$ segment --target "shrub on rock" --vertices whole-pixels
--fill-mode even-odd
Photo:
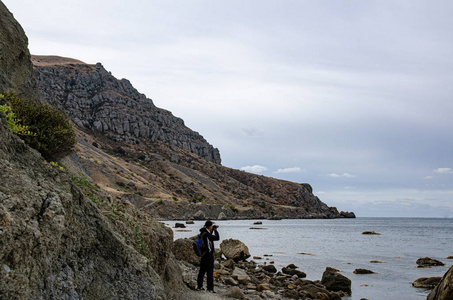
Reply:
[[[68,119],[64,113],[48,105],[42,105],[32,100],[26,100],[18,97],[12,93],[6,93],[3,100],[10,104],[15,115],[20,121],[20,125],[25,126],[34,134],[21,137],[28,145],[38,151],[48,161],[56,161],[73,152],[73,148],[76,142],[76,137],[73,129]]]

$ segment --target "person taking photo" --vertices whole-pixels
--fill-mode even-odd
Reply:
[[[202,255],[201,253],[200,269],[198,274],[197,283],[197,290],[204,290],[203,287],[204,275],[207,274],[207,291],[215,294],[214,287],[214,281],[213,277],[214,267],[214,253],[215,249],[214,245],[214,241],[218,241],[220,239],[219,234],[217,230],[218,226],[208,219],[205,223],[204,227],[201,228],[199,236],[201,237],[203,242],[201,248]]]

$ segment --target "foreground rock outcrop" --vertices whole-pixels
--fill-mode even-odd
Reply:
[[[156,299],[160,296],[165,298],[164,285],[149,259],[129,245],[126,238],[118,233],[108,219],[75,185],[66,173],[46,162],[36,151],[32,150],[7,129],[5,117],[0,117],[0,183],[0,260],[3,265],[0,275],[0,294],[7,299],[61,299],[67,297],[92,299],[111,298],[135,299],[139,298]],[[161,266],[161,273],[164,273],[169,256],[153,253]],[[167,238],[170,242],[173,234],[161,226],[160,231],[167,231]]]
[[[36,82],[33,74],[33,70],[28,49],[28,40],[22,28],[9,11],[4,4],[0,1],[0,76],[0,89],[11,90],[22,96],[36,98],[39,94],[36,88]]]
[[[448,300],[453,299],[453,265],[445,274],[442,278],[440,282],[428,296],[427,300]]]

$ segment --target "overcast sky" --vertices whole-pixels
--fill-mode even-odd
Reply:
[[[90,63],[100,62],[119,79],[126,78],[159,107],[166,109],[184,120],[187,126],[201,134],[220,151],[223,165],[281,179],[310,183],[316,195],[324,202],[341,210],[353,211],[359,216],[453,217],[453,1],[382,1],[227,0],[192,1],[108,0],[2,0],[21,24],[29,39],[31,54],[68,56]]]

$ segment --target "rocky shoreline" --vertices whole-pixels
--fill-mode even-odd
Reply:
[[[337,269],[327,267],[321,279],[314,281],[304,279],[307,275],[298,269],[296,265],[290,264],[278,271],[272,260],[272,255],[265,255],[265,263],[257,263],[264,260],[260,257],[254,257],[249,261],[250,254],[246,245],[238,240],[230,239],[222,241],[220,248],[216,250],[216,258],[214,274],[215,282],[215,289],[218,295],[222,297],[237,299],[326,299],[335,300],[351,295],[351,280],[346,277]],[[192,245],[194,238],[177,239],[173,245],[173,251],[177,259],[182,262],[183,274],[183,279],[189,288],[195,289],[199,262],[199,258],[193,254]]]
[[[306,280],[307,274],[293,264],[289,264],[281,268],[277,267],[272,254],[265,254],[260,257],[251,255],[248,248],[243,242],[233,239],[228,239],[221,242],[215,254],[215,269],[214,273],[216,297],[212,299],[292,299],[318,299],[335,300],[351,296],[352,292],[351,285],[351,280],[342,274],[341,270],[326,266],[321,279],[315,280]],[[200,258],[193,253],[192,244],[197,236],[177,239],[173,242],[173,253],[180,262],[183,270],[183,280],[190,289],[195,290]],[[431,290],[430,299],[451,299],[443,298],[442,291],[450,289],[452,284],[444,281],[452,277],[453,267],[443,277],[423,277],[416,280],[412,283],[412,287]],[[425,256],[415,261],[419,268],[429,268],[446,265],[439,261]],[[353,271],[353,274],[364,276],[378,273],[367,269],[358,268]],[[175,228],[185,228],[184,223],[175,223]],[[439,286],[447,286],[439,292]],[[381,261],[370,261],[374,263],[385,263]],[[259,225],[260,220],[252,224]],[[196,291],[201,295],[203,295],[203,291]],[[187,224],[192,224],[192,221],[187,221]]]

